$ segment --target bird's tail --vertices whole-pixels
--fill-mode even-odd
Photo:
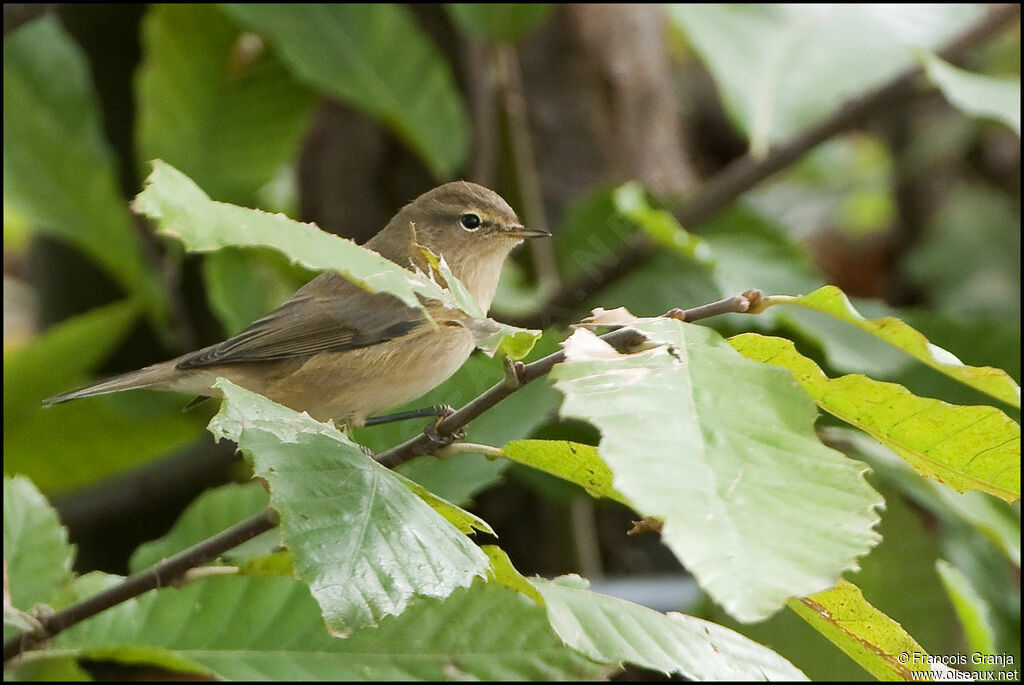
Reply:
[[[168,363],[164,362],[129,372],[70,391],[52,396],[43,401],[43,406],[47,407],[75,399],[139,388],[146,388],[165,384],[168,378]]]

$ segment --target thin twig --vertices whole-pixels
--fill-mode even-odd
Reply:
[[[487,187],[493,187],[496,176],[497,139],[496,92],[493,74],[493,55],[488,43],[480,39],[464,37],[462,41],[463,47],[461,51],[466,77],[472,119],[473,151],[471,162],[471,179],[475,182]]]
[[[191,569],[214,559],[221,554],[278,525],[279,519],[276,511],[268,508],[261,513],[191,547],[138,574],[131,576],[118,585],[90,597],[63,610],[40,618],[40,629],[22,633],[4,641],[4,664],[24,651],[31,649],[60,632],[107,609],[154,589],[173,583]]]
[[[916,94],[915,82],[922,73],[921,66],[907,70],[885,85],[848,102],[830,117],[774,148],[764,158],[742,157],[706,181],[676,213],[681,225],[690,228],[705,221],[728,206],[742,194],[773,174],[791,165],[819,144],[862,122],[871,115],[890,108],[896,103]],[[532,328],[544,328],[572,313],[576,307],[598,291],[645,263],[659,251],[649,239],[641,239],[625,246],[615,256],[591,269],[582,277],[564,286],[536,313],[513,322],[521,326]],[[1021,12],[1018,4],[997,6],[984,18],[938,53],[944,60],[956,62],[960,60],[965,52],[977,46],[1008,26]]]

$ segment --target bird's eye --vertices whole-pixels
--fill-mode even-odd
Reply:
[[[468,213],[461,216],[460,221],[463,228],[469,231],[475,231],[481,226],[481,220],[479,216],[471,213]]]

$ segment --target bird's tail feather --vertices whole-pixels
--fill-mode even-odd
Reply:
[[[161,384],[167,380],[167,373],[165,364],[157,364],[129,372],[73,390],[52,396],[43,400],[43,405],[46,407],[76,399],[111,393],[131,389],[152,387]]]

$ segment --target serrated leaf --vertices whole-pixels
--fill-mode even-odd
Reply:
[[[416,596],[443,597],[486,573],[487,557],[465,536],[388,470],[375,462],[331,423],[323,424],[219,378],[216,384],[226,398],[218,415],[209,423],[212,434],[235,441],[252,462],[255,474],[269,482],[272,506],[280,513],[283,543],[293,552],[297,575],[309,584],[332,631],[341,635],[375,623],[385,616],[401,613]]]
[[[792,4],[756,5],[674,4],[669,16],[674,27],[683,31],[710,70],[733,122],[751,139],[751,152],[761,156],[775,143],[794,134],[828,115],[846,100],[882,84],[913,64],[912,50],[915,46],[939,48],[978,17],[980,8],[970,5],[827,5],[813,6]]]
[[[658,346],[631,354],[621,354],[589,332],[579,328],[565,343],[567,361],[552,369],[557,388],[565,394],[561,414],[590,421],[602,431],[599,453],[614,474],[614,486],[639,514],[663,519],[662,539],[714,599],[740,620],[751,621],[769,616],[794,594],[808,594],[833,585],[842,570],[856,566],[855,557],[867,552],[879,539],[873,530],[881,497],[862,479],[865,467],[820,444],[814,433],[815,407],[785,373],[765,372],[740,359],[713,330],[669,319],[655,319],[633,325]]]
[[[595,661],[607,663],[627,662],[646,668],[695,680],[806,680],[806,676],[780,655],[723,626],[676,612],[664,614],[633,603],[562,583],[563,578],[552,581],[530,579],[544,599],[552,626],[567,644]]]
[[[941,59],[931,52],[922,50],[917,52],[917,57],[924,67],[931,81],[940,88],[949,102],[966,113],[1001,121],[1014,130],[1019,136],[1021,128],[1021,90],[1020,79],[999,78],[972,73],[956,67]]]
[[[89,72],[88,59],[53,14],[48,14],[14,30],[4,41],[4,112],[3,181],[4,203],[32,222],[34,229],[52,235],[78,248],[113,276],[128,293],[140,295],[150,312],[161,318],[166,312],[166,298],[158,274],[143,260],[139,238],[118,187],[115,155],[102,134],[99,108]]]
[[[607,497],[628,505],[628,501],[612,487],[613,476],[611,471],[599,456],[597,447],[563,440],[520,440],[507,443],[502,449],[506,456],[513,461],[540,470],[581,486],[591,496],[597,498]]]
[[[263,34],[299,79],[381,120],[420,155],[438,179],[450,178],[463,163],[469,146],[467,116],[447,62],[416,23],[408,9],[399,5],[377,4],[296,4],[246,5],[222,5],[224,11],[253,30]]]
[[[956,406],[938,400],[915,396],[899,384],[880,382],[856,373],[830,380],[813,361],[799,354],[790,340],[752,334],[743,334],[730,338],[729,343],[748,358],[789,369],[798,381],[822,408],[873,436],[911,464],[918,473],[946,484],[960,492],[978,490],[992,494],[1012,503],[1020,497],[1020,429],[1018,424],[994,407],[982,406]]]
[[[516,42],[535,27],[545,21],[554,7],[550,4],[510,3],[493,4],[489,3],[451,3],[443,5],[445,10],[462,33],[468,37],[491,41]]]
[[[488,574],[488,582],[494,582],[514,590],[528,597],[538,604],[544,606],[544,599],[534,586],[514,568],[508,555],[499,547],[495,545],[485,545],[481,547],[490,560],[490,568]]]
[[[249,517],[257,514],[269,505],[269,497],[261,483],[253,481],[245,484],[230,483],[202,493],[187,507],[166,535],[140,545],[131,556],[128,566],[131,572],[136,573],[223,531]],[[279,544],[279,532],[268,531],[230,550],[224,556],[234,562],[271,553]]]
[[[288,578],[234,576],[205,579],[183,588],[165,588],[123,603],[58,635],[53,647],[79,656],[132,663],[150,662],[167,667],[206,673],[225,680],[377,680],[381,681],[474,679],[485,680],[529,680],[594,679],[607,670],[566,647],[551,631],[543,609],[516,592],[496,585],[477,583],[441,601],[432,599],[417,602],[400,616],[385,618],[377,628],[361,630],[344,640],[329,637],[307,586]]]
[[[184,172],[211,195],[236,204],[252,203],[258,189],[272,180],[282,165],[296,156],[313,111],[315,97],[310,90],[297,84],[289,73],[253,35],[247,36],[214,5],[153,5],[143,18],[141,33],[144,58],[137,73],[135,94],[137,103],[136,150],[140,169],[151,159],[160,158]]]
[[[12,477],[4,476],[4,513],[4,581],[6,610],[7,592],[14,608],[27,611],[40,602],[51,602],[59,587],[72,579],[71,568],[75,553],[74,545],[69,544],[67,531],[62,525],[55,510],[29,479],[21,476]]]
[[[439,514],[451,523],[464,534],[469,535],[475,531],[479,531],[489,535],[497,536],[495,532],[487,522],[473,514],[451,503],[427,489],[418,483],[398,473],[394,473],[395,476]]]
[[[989,367],[977,367],[965,365],[950,352],[929,342],[925,336],[904,322],[892,317],[869,320],[859,314],[842,291],[835,286],[828,285],[804,296],[780,299],[780,304],[792,304],[822,312],[851,324],[902,350],[931,367],[956,380],[1019,408],[1020,404],[1020,387],[1004,370]]]
[[[912,672],[927,673],[931,670],[927,660],[929,655],[899,624],[866,601],[858,587],[842,579],[835,588],[810,597],[796,598],[789,601],[790,608],[870,673],[880,680],[914,680]],[[940,663],[937,668],[945,670]]]
[[[313,224],[296,222],[280,214],[271,214],[211,200],[193,181],[172,166],[154,159],[153,171],[147,179],[145,188],[132,202],[135,210],[159,222],[159,233],[180,239],[189,251],[208,252],[227,246],[251,246],[270,247],[288,256],[293,262],[314,270],[335,269],[357,284],[371,291],[388,292],[410,306],[419,307],[418,293],[454,306],[452,297],[425,276],[408,271],[373,251],[359,246],[349,240],[324,232]]]

